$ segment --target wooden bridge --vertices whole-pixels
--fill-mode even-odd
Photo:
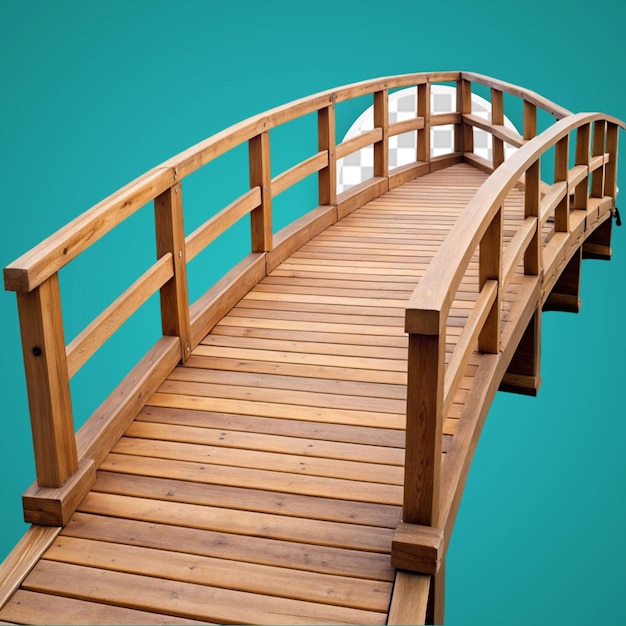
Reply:
[[[498,389],[534,395],[539,387],[541,310],[579,311],[580,261],[586,257],[608,259],[615,204],[619,120],[597,113],[574,114],[525,89],[469,72],[400,75],[364,82],[305,98],[239,123],[158,166],[85,213],[4,270],[6,288],[17,292],[38,481],[23,496],[25,519],[33,525],[0,568],[0,621],[10,623],[442,623],[446,552],[472,457],[490,404]],[[144,205],[154,199],[157,262],[66,346],[59,290],[59,270]],[[69,380],[138,307],[159,290],[163,336],[75,435]],[[248,143],[250,190],[189,234],[184,233],[182,192],[184,178],[231,149]],[[187,285],[187,263],[236,222],[250,215],[252,252],[190,306]],[[309,114],[318,115],[318,151],[288,171],[271,176],[270,133],[273,128]],[[272,199],[305,177],[318,174],[319,205],[278,232],[272,230]],[[374,128],[337,145],[334,115],[337,103],[373,94]],[[373,144],[374,176],[338,195],[336,160]],[[389,92],[417,86],[417,106],[411,119],[389,123]],[[389,137],[417,131],[415,162],[389,169]],[[430,92],[433,82],[456,85],[456,112],[431,115]],[[431,127],[454,125],[453,152],[431,157]],[[504,98],[523,102],[523,132],[520,136],[504,124]],[[491,116],[486,120],[471,112],[471,94],[477,86],[491,94]],[[474,128],[491,133],[491,162],[474,152]],[[547,111],[554,119],[540,130],[538,112]],[[506,161],[505,143],[519,149]]]

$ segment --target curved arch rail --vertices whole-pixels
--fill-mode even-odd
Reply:
[[[430,594],[428,620],[443,618],[442,585],[446,548],[475,441],[475,435],[506,370],[511,390],[534,393],[538,384],[538,317],[544,304],[576,309],[577,294],[559,292],[559,279],[587,243],[589,254],[609,257],[610,219],[615,207],[618,128],[624,123],[605,115],[572,113],[531,91],[468,71],[401,75],[365,81],[298,100],[236,124],[159,165],[74,220],[4,270],[5,288],[17,292],[38,481],[24,496],[25,519],[37,525],[64,526],[95,481],[95,472],[150,396],[179,362],[184,363],[206,334],[256,284],[305,243],[364,204],[413,179],[464,162],[491,174],[466,207],[407,303],[405,328],[409,336],[406,447],[403,515],[392,547],[392,565],[418,573],[396,584]],[[155,211],[157,261],[66,346],[64,334],[58,271],[151,200]],[[155,292],[160,291],[162,338],[75,435],[69,380],[122,324]],[[230,150],[248,143],[249,190],[188,234],[184,232],[183,179]],[[250,216],[251,252],[193,304],[189,305],[186,264],[246,215]],[[272,176],[270,129],[310,114],[317,114],[317,152],[280,174]],[[459,452],[442,459],[443,422],[475,348],[488,355],[480,375],[482,386],[472,401],[480,410],[461,426],[453,444]],[[318,206],[275,234],[272,221],[272,199],[310,175],[317,175]],[[366,95],[374,96],[374,129],[337,145],[335,134],[336,104]],[[446,331],[450,310],[464,275],[473,263],[479,276],[475,301],[446,365]],[[372,178],[338,195],[336,189],[336,160],[373,143],[374,169]],[[414,118],[389,124],[388,97],[390,90],[417,85],[417,105]],[[388,137],[414,131],[419,135],[414,163],[389,169]],[[437,82],[456,83],[456,112],[430,115],[430,85]],[[440,157],[430,157],[430,128],[454,124],[454,152]],[[504,126],[504,93],[523,100],[523,131],[519,136]],[[524,190],[524,214],[513,232],[504,233],[507,196],[513,189]],[[478,84],[491,90],[491,122],[471,114],[471,84]],[[514,322],[502,320],[503,299],[511,284],[528,295]],[[489,131],[493,139],[492,163],[473,154],[473,128]],[[539,164],[552,148],[554,152],[554,184],[542,183]],[[41,554],[55,535],[36,530],[34,554]],[[537,108],[559,120],[538,135]],[[0,608],[24,576],[12,569],[11,582],[0,596]],[[531,363],[518,363],[517,345],[530,342]],[[505,163],[504,142],[521,149]],[[394,620],[404,615],[397,602],[391,606]],[[576,144],[570,167],[570,142],[575,132]]]

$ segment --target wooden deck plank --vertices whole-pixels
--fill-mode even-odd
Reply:
[[[403,470],[402,466],[369,462],[347,461],[338,459],[283,453],[269,452],[239,448],[235,454],[232,449],[211,445],[173,441],[166,439],[140,439],[127,436],[120,440],[113,449],[113,453],[168,459],[186,460],[199,463],[206,462],[216,465],[223,465],[295,474],[365,481],[365,482],[398,485],[402,484]]]
[[[249,563],[140,547],[67,537],[59,537],[47,553],[47,560],[152,577],[156,571],[165,579],[264,595],[381,612],[386,611],[392,584],[378,581],[368,581],[286,568]],[[163,571],[162,562],[167,562],[167,569]]]
[[[261,434],[210,428],[173,425],[136,421],[127,430],[126,436],[139,439],[152,439],[156,440],[224,447],[236,451],[240,449],[294,455],[298,457],[318,457],[339,460],[361,462],[384,465],[393,465],[402,466],[404,461],[402,449],[370,445],[351,444],[321,440]]]
[[[97,515],[92,515],[78,512],[63,531],[63,535],[158,549],[168,550],[175,546],[177,552],[287,568],[367,580],[393,581],[395,573],[388,559],[376,553],[292,542],[286,542],[260,537],[238,535],[185,527]]]
[[[39,563],[24,583],[24,589],[74,597],[83,600],[112,603],[127,608],[155,611],[179,617],[218,622],[241,623],[353,623],[374,624],[384,622],[386,614],[304,602],[168,580],[151,576],[142,576],[44,560]]]
[[[257,489],[203,483],[109,472],[100,470],[93,490],[97,492],[210,506],[214,506],[282,515],[387,528],[395,528],[400,518],[400,508],[395,506],[274,492]]]
[[[69,625],[96,624],[204,624],[207,622],[133,609],[59,596],[22,590],[18,590],[4,609],[0,611],[0,619],[23,624],[65,624]]]
[[[288,474],[284,472],[216,465],[168,459],[159,459],[111,453],[102,464],[101,469],[147,476],[152,476],[231,486],[240,486],[284,493],[292,493],[330,498],[337,497],[350,501],[368,502],[395,505],[401,504],[402,487],[392,485],[306,475]]]

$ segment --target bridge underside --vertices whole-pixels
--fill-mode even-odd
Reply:
[[[180,623],[209,622],[260,623],[415,623],[425,619],[431,576],[393,570],[390,560],[391,544],[402,510],[407,347],[404,318],[407,300],[463,208],[488,175],[465,163],[412,180],[372,201],[322,232],[261,280],[203,340],[183,367],[179,365],[155,393],[101,466],[93,489],[0,613],[0,620],[18,623]],[[561,251],[541,282],[518,271],[504,297],[503,338],[500,355],[473,354],[444,425],[442,495],[450,512],[444,534],[448,540],[478,433],[498,386],[533,394],[539,385],[538,356],[541,306],[577,311],[580,260],[584,238],[610,215],[597,213],[592,221],[580,210],[582,223],[578,245]],[[449,357],[474,304],[478,288],[478,256],[461,283],[448,321],[446,349]],[[524,193],[513,189],[504,205],[504,242],[511,240],[510,227],[523,221]],[[600,228],[587,254],[610,253]],[[544,227],[545,239],[551,238],[553,223]]]

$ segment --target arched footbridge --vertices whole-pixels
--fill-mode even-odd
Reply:
[[[487,413],[498,389],[534,395],[540,385],[541,310],[578,311],[581,261],[587,257],[610,259],[620,121],[600,113],[572,113],[526,89],[470,72],[405,74],[368,81],[307,97],[241,122],[164,162],[80,216],[4,269],[5,287],[17,293],[37,476],[23,498],[25,520],[33,524],[0,568],[0,621],[11,623],[443,623],[446,552],[472,457]],[[152,266],[69,342],[65,339],[59,283],[59,271],[146,204],[153,204],[157,256]],[[76,433],[69,380],[143,303],[159,291],[162,336]],[[188,176],[238,147],[246,150],[246,191],[191,232],[185,232],[183,193]],[[249,220],[251,251],[194,302],[189,302],[187,264],[242,219]],[[270,138],[275,129],[307,116],[315,121],[316,149],[302,161],[275,175]],[[313,208],[277,230],[272,218],[274,198],[306,178],[316,182]],[[373,103],[373,127],[341,142],[335,139],[338,106],[367,95]],[[369,146],[374,151],[370,177],[337,193],[337,162]],[[389,116],[390,97],[404,87],[415,90],[414,108],[400,119]],[[431,89],[442,84],[454,89],[456,106],[442,114],[431,108]],[[389,147],[395,136],[416,138],[409,163],[391,162]],[[436,155],[430,139],[439,128],[450,128],[451,148]],[[472,95],[480,91],[491,104],[485,117],[472,112]],[[473,148],[479,132],[489,134],[489,159]],[[510,107],[518,107],[520,133],[504,122]]]

